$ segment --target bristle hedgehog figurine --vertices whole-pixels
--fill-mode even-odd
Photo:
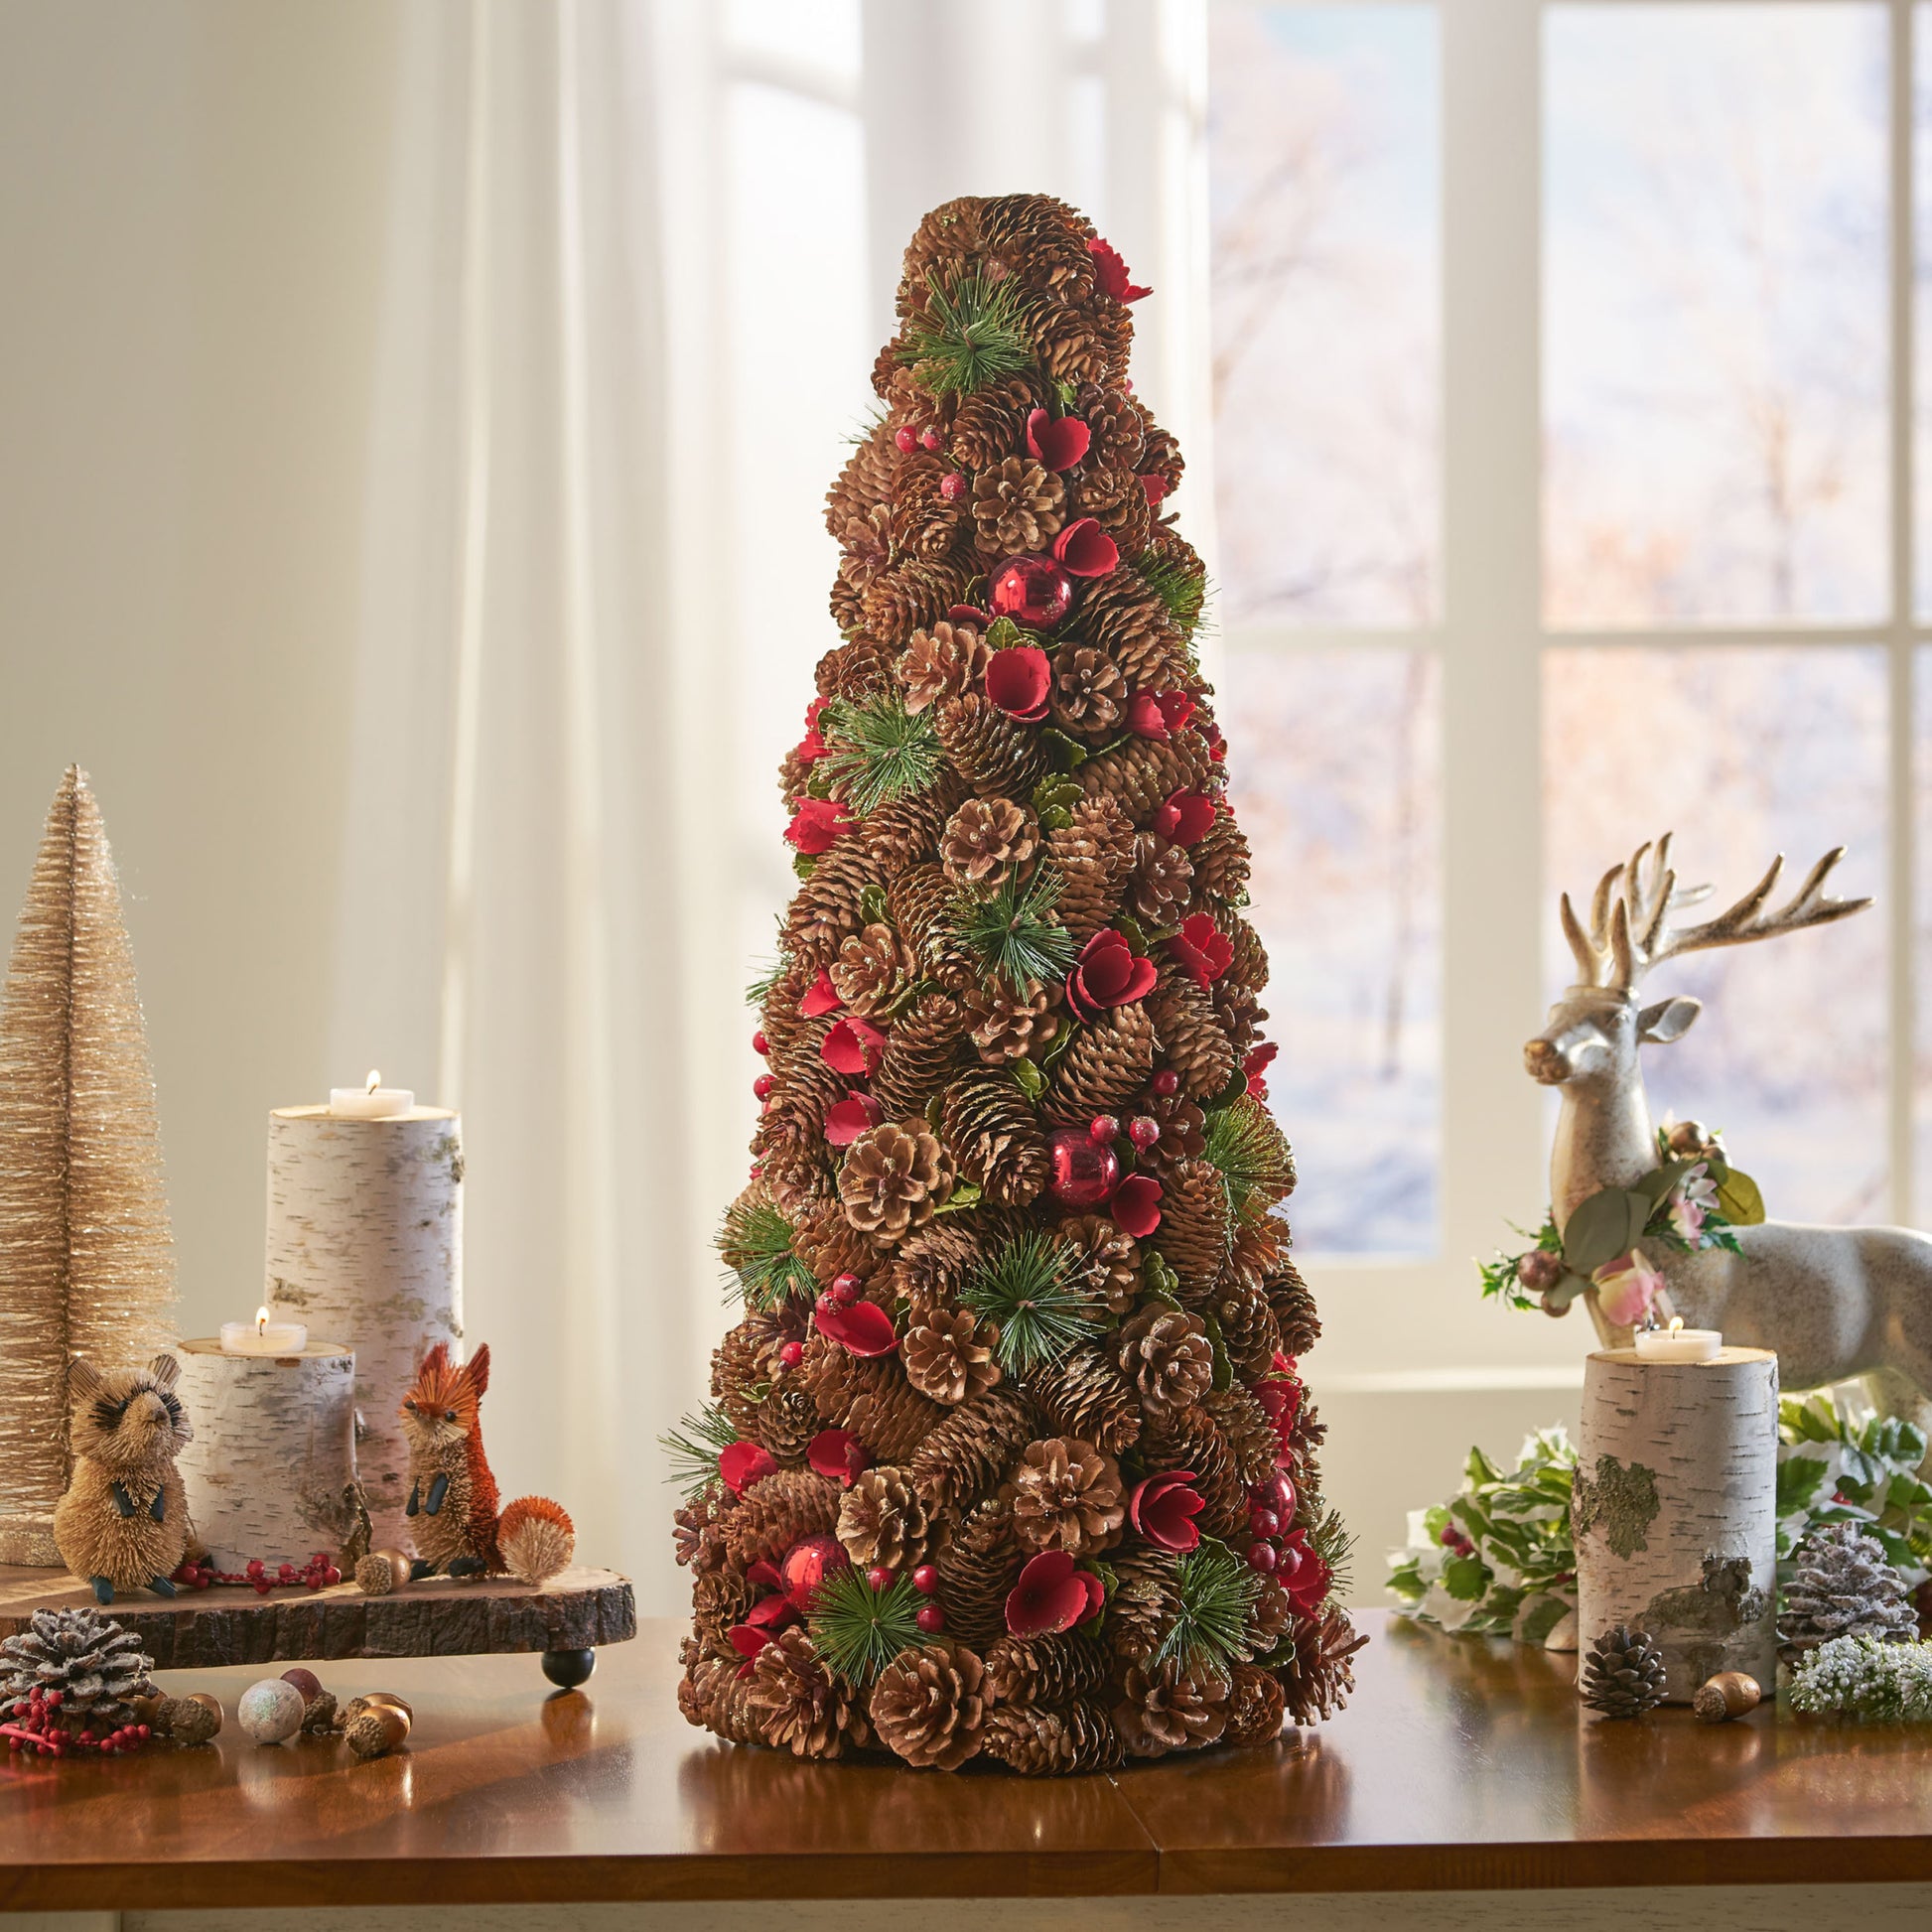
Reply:
[[[398,1413],[410,1450],[411,1488],[405,1511],[413,1526],[416,1551],[405,1579],[392,1552],[374,1552],[355,1570],[357,1584],[368,1593],[384,1593],[401,1584],[443,1573],[455,1578],[505,1575],[538,1586],[567,1567],[574,1554],[574,1530],[567,1512],[545,1497],[523,1497],[498,1512],[498,1489],[486,1457],[481,1433],[480,1406],[488,1381],[489,1351],[485,1344],[464,1365],[452,1365],[447,1341],[439,1341],[427,1352]]]
[[[90,1585],[99,1604],[112,1604],[116,1589],[149,1588],[167,1597],[178,1593],[170,1578],[187,1554],[190,1534],[184,1486],[175,1462],[179,1451],[193,1437],[193,1429],[174,1391],[180,1365],[165,1353],[143,1368],[104,1373],[80,1357],[68,1368],[72,1406],[69,1439],[75,1459],[69,1485],[54,1513],[54,1536],[63,1562]]]

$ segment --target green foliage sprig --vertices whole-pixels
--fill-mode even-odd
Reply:
[[[1281,1199],[1294,1184],[1295,1169],[1289,1145],[1263,1103],[1244,1092],[1232,1104],[1208,1113],[1203,1127],[1204,1157],[1221,1173],[1232,1209],[1238,1216]]]
[[[738,1433],[720,1405],[713,1403],[682,1419],[678,1427],[658,1437],[659,1446],[665,1450],[671,1466],[667,1478],[677,1485],[687,1502],[694,1502],[720,1479],[718,1455],[738,1440]]]
[[[1135,566],[1141,576],[1161,598],[1170,615],[1184,632],[1191,634],[1199,625],[1203,615],[1208,588],[1205,572],[1173,554],[1150,549],[1136,560]]]
[[[1777,1479],[1777,1546],[1781,1580],[1798,1543],[1816,1527],[1851,1521],[1880,1542],[1891,1565],[1913,1583],[1932,1572],[1932,1490],[1917,1472],[1928,1448],[1924,1433],[1903,1418],[1874,1416],[1855,1423],[1826,1392],[1780,1400],[1780,1447]]]
[[[1015,988],[1033,982],[1047,983],[1061,978],[1077,958],[1078,946],[1069,930],[1049,917],[1063,888],[1059,875],[1042,865],[1026,881],[1013,874],[985,897],[963,894],[954,903],[949,918],[954,935],[980,960],[985,969]]]
[[[1788,1699],[1792,1710],[1813,1715],[1838,1714],[1865,1722],[1923,1722],[1932,1719],[1932,1642],[1891,1643],[1868,1637],[1843,1636],[1828,1640],[1802,1658],[1795,1671]]]
[[[1056,1358],[1100,1326],[1104,1310],[1087,1285],[1074,1273],[1075,1251],[1043,1230],[1032,1230],[1005,1241],[969,1278],[960,1293],[961,1304],[999,1326],[995,1354],[1005,1374],[1021,1375]]]
[[[969,393],[1029,367],[1035,359],[1034,345],[1024,326],[1018,280],[1010,276],[996,282],[977,272],[964,275],[943,288],[933,276],[927,279],[928,298],[924,310],[907,321],[900,360],[910,365],[919,384],[933,395]]]
[[[781,1212],[767,1202],[739,1201],[728,1210],[717,1242],[731,1272],[729,1279],[748,1307],[773,1313],[792,1296],[814,1297],[818,1286],[812,1271],[792,1250],[792,1227]]]
[[[927,789],[942,769],[943,752],[932,717],[927,711],[909,715],[897,694],[885,693],[863,701],[832,700],[821,715],[819,730],[833,753],[818,763],[830,784],[859,817],[868,814],[881,805]]]
[[[916,1615],[923,1600],[906,1575],[897,1575],[884,1590],[875,1590],[859,1567],[847,1565],[827,1574],[815,1593],[807,1620],[808,1632],[825,1663],[855,1689],[868,1689],[896,1656],[922,1641]]]
[[[1183,1668],[1227,1666],[1241,1659],[1248,1615],[1260,1591],[1261,1580],[1243,1559],[1214,1539],[1203,1538],[1195,1550],[1179,1558],[1176,1574],[1180,1610],[1156,1652],[1157,1664],[1177,1658]]]

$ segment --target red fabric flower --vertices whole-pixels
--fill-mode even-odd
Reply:
[[[853,822],[843,800],[806,798],[786,828],[785,837],[800,853],[811,855],[823,853],[844,833],[850,829]]]
[[[1259,1099],[1265,1099],[1267,1090],[1265,1071],[1278,1055],[1279,1047],[1275,1042],[1261,1042],[1254,1046],[1244,1059],[1243,1068],[1249,1094]]]
[[[1135,1487],[1129,1501],[1129,1517],[1134,1529],[1156,1547],[1177,1554],[1189,1553],[1199,1545],[1200,1533],[1193,1519],[1204,1506],[1204,1497],[1191,1486],[1195,1475],[1191,1470],[1173,1470],[1148,1477]]]
[[[1118,546],[1094,518],[1082,517],[1066,525],[1054,541],[1052,555],[1071,576],[1087,578],[1106,576],[1117,567],[1119,560]]]
[[[1117,1007],[1143,999],[1155,986],[1159,970],[1150,959],[1136,956],[1122,933],[1112,928],[1104,928],[1093,935],[1082,950],[1064,985],[1069,1003],[1082,1020],[1092,1021],[1102,1009]]]
[[[844,1003],[832,985],[827,968],[821,968],[815,980],[800,1001],[799,1012],[803,1018],[816,1018],[838,1010]]]
[[[1206,912],[1191,914],[1166,942],[1170,952],[1192,976],[1204,991],[1228,969],[1232,961],[1232,945]]]
[[[992,613],[979,607],[960,604],[948,608],[947,621],[952,623],[965,623],[975,627],[983,632],[989,627],[993,620]]]
[[[1331,1567],[1308,1545],[1305,1530],[1297,1529],[1281,1542],[1275,1575],[1297,1614],[1306,1617],[1314,1614],[1328,1594],[1332,1581]]]
[[[1143,692],[1136,694],[1130,702],[1127,715],[1128,728],[1143,738],[1164,742],[1186,724],[1195,710],[1194,699],[1181,692]]]
[[[1104,1601],[1104,1587],[1094,1574],[1076,1569],[1072,1555],[1062,1550],[1050,1550],[1031,1558],[1005,1602],[1007,1628],[1012,1635],[1025,1638],[1067,1631],[1096,1614]]]
[[[845,1148],[884,1119],[884,1106],[869,1093],[853,1092],[829,1109],[824,1118],[824,1138],[829,1146]]]
[[[772,1456],[759,1445],[747,1441],[739,1441],[722,1449],[719,1458],[720,1475],[734,1494],[742,1494],[747,1487],[775,1472],[777,1466]]]
[[[746,1623],[755,1628],[774,1630],[797,1616],[796,1608],[783,1593],[775,1593],[761,1598],[747,1614]]]
[[[754,1587],[771,1590],[783,1589],[783,1579],[775,1564],[766,1559],[760,1559],[746,1570],[746,1582]]]
[[[741,1668],[741,1674],[751,1668],[751,1662],[771,1638],[767,1629],[746,1622],[733,1627],[728,1634],[730,1643],[747,1661]]]
[[[992,653],[983,679],[988,700],[1008,715],[1022,722],[1036,722],[1046,715],[1051,678],[1049,663],[1045,652],[1035,645],[1012,646]]]
[[[892,1353],[898,1345],[891,1316],[878,1304],[860,1301],[843,1308],[815,1310],[814,1320],[816,1329],[857,1357],[876,1357]]]
[[[1158,506],[1169,492],[1169,485],[1165,477],[1157,473],[1145,473],[1138,478],[1150,507]]]
[[[1138,1240],[1150,1237],[1161,1224],[1159,1203],[1163,1195],[1162,1183],[1148,1174],[1129,1174],[1120,1182],[1106,1205],[1105,1213],[1123,1232]]]
[[[830,699],[819,697],[810,702],[805,715],[805,735],[795,750],[801,763],[808,765],[829,755],[829,748],[825,745],[819,730],[819,718]]]
[[[1051,472],[1064,471],[1081,462],[1089,452],[1091,430],[1084,420],[1071,416],[1054,419],[1042,408],[1035,408],[1028,417],[1026,435],[1028,452]]]
[[[887,1042],[887,1035],[866,1020],[854,1015],[849,1015],[837,1023],[821,1043],[821,1058],[836,1071],[851,1078],[868,1078],[877,1071]]]
[[[873,1464],[875,1458],[870,1449],[848,1430],[841,1428],[823,1430],[810,1441],[806,1450],[808,1464],[819,1474],[848,1486],[855,1477]]]
[[[1173,793],[1157,810],[1153,823],[1158,832],[1183,846],[1192,846],[1211,828],[1219,811],[1213,797],[1199,791],[1182,789]]]
[[[1131,303],[1151,293],[1151,289],[1134,285],[1122,256],[1105,240],[1097,237],[1087,242],[1088,251],[1095,258],[1097,280],[1102,290],[1120,302]]]

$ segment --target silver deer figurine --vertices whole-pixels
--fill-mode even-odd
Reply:
[[[1678,889],[1667,836],[1606,873],[1596,888],[1587,930],[1566,894],[1561,900],[1562,927],[1578,964],[1579,980],[1550,1011],[1548,1025],[1523,1050],[1530,1076],[1562,1091],[1551,1169],[1552,1211],[1560,1230],[1580,1203],[1605,1186],[1630,1187],[1659,1164],[1639,1063],[1639,1045],[1681,1038],[1703,1010],[1698,1000],[1678,996],[1640,1007],[1637,992],[1650,969],[1691,952],[1741,944],[1839,920],[1872,903],[1831,897],[1824,888],[1845,849],[1828,852],[1783,908],[1766,910],[1784,866],[1781,854],[1754,887],[1726,910],[1698,925],[1678,926],[1673,915],[1710,895],[1710,887]],[[1897,1227],[1835,1227],[1768,1221],[1735,1229],[1741,1250],[1647,1256],[1666,1278],[1673,1309],[1691,1325],[1720,1328],[1729,1343],[1775,1349],[1784,1386],[1803,1389],[1863,1376],[1878,1409],[1932,1425],[1932,1237]],[[1608,1325],[1592,1295],[1587,1299],[1606,1346],[1628,1338]]]

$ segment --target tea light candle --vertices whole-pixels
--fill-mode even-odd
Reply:
[[[386,1119],[410,1112],[415,1104],[414,1090],[381,1086],[379,1071],[371,1069],[363,1089],[332,1089],[328,1111],[332,1116],[344,1118]]]
[[[1636,1353],[1641,1360],[1664,1362],[1705,1362],[1715,1360],[1724,1344],[1721,1332],[1714,1329],[1686,1328],[1681,1317],[1673,1316],[1667,1327],[1638,1330],[1634,1338]]]
[[[304,1323],[272,1320],[268,1308],[259,1309],[254,1322],[223,1322],[220,1331],[220,1348],[226,1355],[291,1356],[302,1354],[308,1345],[308,1328]]]

